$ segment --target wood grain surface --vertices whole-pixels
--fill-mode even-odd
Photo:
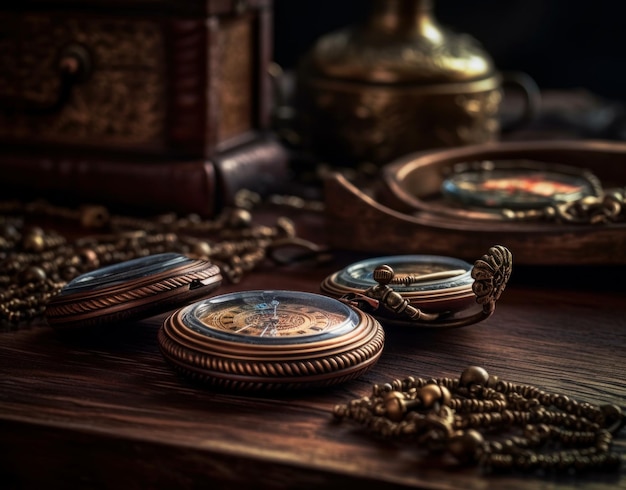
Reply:
[[[483,323],[462,329],[433,331],[388,326],[385,350],[377,365],[362,378],[328,390],[256,397],[212,391],[180,377],[164,362],[155,337],[164,315],[135,323],[112,326],[103,331],[64,337],[43,324],[0,333],[0,488],[275,488],[406,488],[449,489],[626,488],[626,469],[613,474],[560,475],[483,475],[474,468],[460,468],[438,460],[415,447],[375,439],[350,424],[336,424],[331,414],[333,406],[370,393],[371,385],[410,375],[426,377],[458,376],[467,365],[480,365],[505,380],[531,384],[584,401],[625,404],[626,305],[623,268],[516,268],[493,316]],[[236,285],[224,284],[219,293],[248,289],[288,289],[319,292],[319,283],[331,272],[363,257],[336,251],[331,262],[321,265],[304,264],[278,267],[268,263]],[[625,459],[624,433],[615,446]]]

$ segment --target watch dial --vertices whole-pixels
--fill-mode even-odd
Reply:
[[[342,335],[356,328],[359,321],[358,315],[349,307],[340,301],[324,296],[311,293],[288,291],[265,291],[261,290],[227,294],[204,300],[188,307],[183,320],[188,327],[199,333],[232,341],[258,343],[297,343],[318,341]]]
[[[400,256],[379,257],[355,263],[347,267],[338,273],[334,279],[337,285],[357,289],[367,289],[377,283],[373,278],[373,271],[377,266],[385,264],[393,268],[396,277],[410,276],[415,278],[415,281],[405,284],[399,283],[393,285],[394,290],[400,292],[427,291],[452,288],[469,285],[473,283],[471,276],[472,265],[462,260],[448,257],[427,255],[398,255]]]

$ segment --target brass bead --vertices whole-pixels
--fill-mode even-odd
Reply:
[[[110,216],[108,211],[104,206],[90,205],[81,209],[80,218],[81,225],[86,228],[102,228],[109,223]]]
[[[344,418],[344,417],[348,415],[349,411],[347,406],[345,405],[338,404],[333,407],[333,415],[338,419]]]
[[[446,405],[449,403],[451,396],[447,389],[436,384],[427,384],[416,392],[417,397],[421,400],[422,409],[429,409],[434,407],[438,404]]]
[[[444,387],[446,386],[439,385],[441,392],[441,397],[440,402],[442,405],[449,406],[452,399],[452,395],[448,388]]]
[[[391,421],[398,422],[402,420],[406,412],[406,398],[402,392],[395,391],[391,391],[385,395],[384,399],[385,409],[385,414]]]
[[[490,388],[495,389],[496,385],[497,386],[499,379],[497,376],[494,376],[490,375],[488,380],[487,385]]]
[[[451,438],[448,444],[448,450],[460,463],[465,464],[475,461],[478,456],[479,449],[481,449],[484,443],[484,438],[478,431],[471,429],[459,432],[458,432]]]
[[[242,228],[249,227],[252,222],[252,217],[251,213],[247,210],[243,209],[236,209],[231,211],[228,217],[228,225],[233,228]]]
[[[31,266],[19,272],[17,278],[20,284],[24,285],[32,283],[38,284],[46,280],[46,275],[45,271],[41,268],[37,266]]]
[[[194,256],[201,257],[208,257],[211,253],[211,246],[208,242],[204,241],[200,241],[193,244],[192,253]]]
[[[462,372],[460,379],[460,386],[467,387],[471,385],[478,385],[485,386],[489,380],[489,376],[487,372],[484,368],[476,366],[471,366],[466,369]]]
[[[22,238],[22,244],[25,250],[39,253],[43,251],[45,247],[45,240],[43,235],[43,231],[39,228],[31,228]]]
[[[85,248],[78,251],[78,255],[80,262],[83,266],[89,270],[94,270],[100,266],[100,261],[95,251],[89,248]]]

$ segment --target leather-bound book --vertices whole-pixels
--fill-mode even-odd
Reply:
[[[0,188],[7,197],[20,197],[29,199],[43,197],[59,202],[105,204],[125,213],[150,213],[173,212],[180,214],[196,213],[204,217],[217,215],[226,206],[233,205],[235,196],[240,189],[248,189],[263,195],[281,191],[289,176],[289,165],[288,154],[283,145],[268,137],[237,146],[210,159],[189,159],[185,160],[96,157],[92,155],[72,155],[48,157],[26,152],[0,152]]]

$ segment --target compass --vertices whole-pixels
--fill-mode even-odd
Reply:
[[[322,387],[338,384],[360,376],[374,365],[381,354],[384,342],[384,334],[380,323],[371,316],[336,299],[314,293],[279,290],[253,290],[226,294],[205,299],[178,310],[166,319],[158,334],[159,345],[164,356],[175,368],[184,374],[201,380],[214,387],[239,390],[260,391]]]

